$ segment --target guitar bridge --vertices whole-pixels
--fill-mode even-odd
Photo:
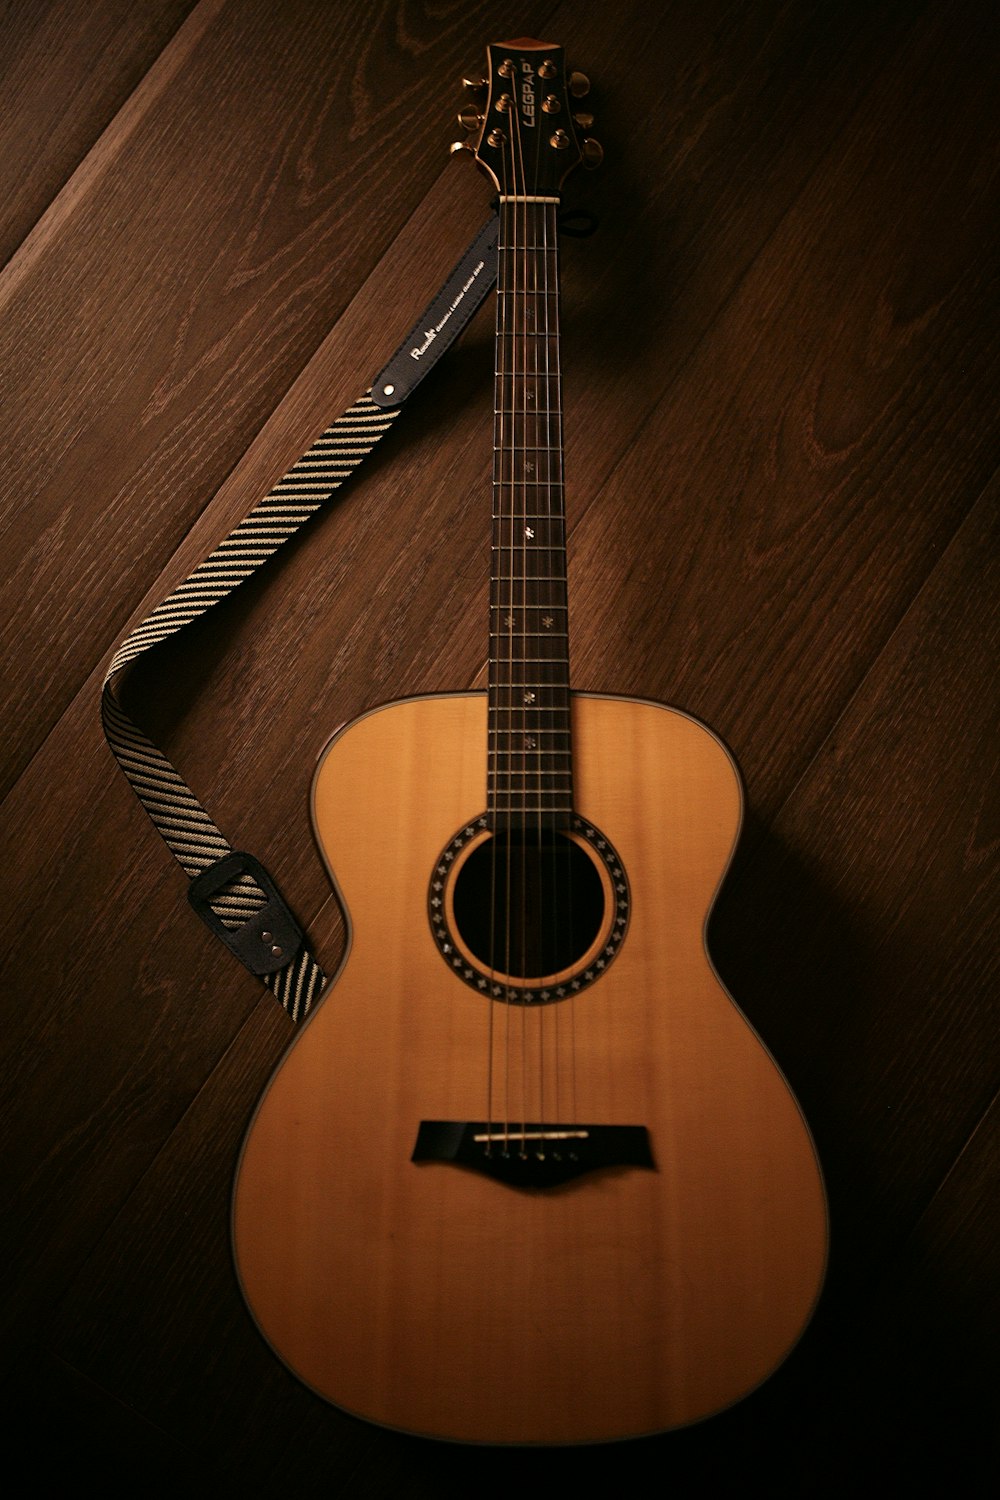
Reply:
[[[631,1125],[524,1123],[506,1126],[495,1122],[421,1121],[411,1160],[449,1162],[475,1170],[512,1186],[536,1188],[556,1187],[592,1171],[629,1167],[655,1169],[646,1127]]]

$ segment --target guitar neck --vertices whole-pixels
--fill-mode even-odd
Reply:
[[[488,811],[514,818],[562,823],[572,810],[572,784],[561,379],[559,339],[558,200],[554,197],[501,198],[497,306],[489,704]]]

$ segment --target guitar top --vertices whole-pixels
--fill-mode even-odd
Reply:
[[[524,38],[489,47],[487,75],[468,81],[474,102],[461,113],[471,149],[500,192],[488,691],[409,698],[373,710],[337,733],[322,754],[312,790],[315,835],[347,918],[349,939],[342,968],[274,1073],[245,1138],[234,1193],[234,1249],[242,1289],[261,1332],[288,1367],[324,1398],[365,1419],[428,1436],[482,1443],[583,1443],[661,1432],[707,1417],[746,1395],[780,1364],[805,1329],[822,1285],[828,1243],[824,1189],[808,1127],[778,1066],[720,982],[704,944],[707,920],[739,835],[743,791],[731,756],[713,732],[682,711],[649,701],[571,691],[565,532],[557,220],[562,182],[573,167],[600,163],[582,73],[566,73],[561,47]]]

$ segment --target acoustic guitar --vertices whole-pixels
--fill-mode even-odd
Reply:
[[[336,734],[323,752],[313,786],[314,831],[348,920],[347,952],[337,976],[270,1080],[244,1143],[234,1193],[234,1252],[243,1293],[264,1337],[300,1380],[347,1412],[412,1433],[468,1442],[568,1444],[646,1435],[697,1421],[743,1397],[774,1371],[802,1334],[821,1288],[828,1244],[824,1188],[809,1130],[782,1072],[719,981],[706,950],[705,923],[738,838],[742,803],[740,776],[720,739],[688,714],[655,702],[569,691],[557,236],[560,185],[571,167],[600,155],[578,101],[588,87],[555,46],[524,39],[493,45],[472,125],[475,156],[496,182],[500,199],[488,690],[411,698],[374,709]]]

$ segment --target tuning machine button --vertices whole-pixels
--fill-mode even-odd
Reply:
[[[594,116],[590,113],[581,111],[573,113],[573,119],[575,124],[580,128],[584,130],[588,130],[592,128],[594,123]]]
[[[481,76],[467,76],[462,78],[462,86],[477,102],[481,102],[485,97],[488,86],[488,78]]]
[[[449,153],[453,155],[465,151],[474,152],[475,149],[469,140],[461,140],[452,142],[449,148]]]
[[[570,74],[568,82],[570,94],[575,98],[585,97],[590,92],[590,82],[588,76],[580,72],[575,71]]]
[[[596,139],[589,137],[582,142],[582,156],[584,168],[592,170],[598,168],[603,161],[604,155],[603,148]]]
[[[466,130],[471,132],[480,129],[485,118],[475,105],[471,105],[463,108],[458,114],[458,123]]]

